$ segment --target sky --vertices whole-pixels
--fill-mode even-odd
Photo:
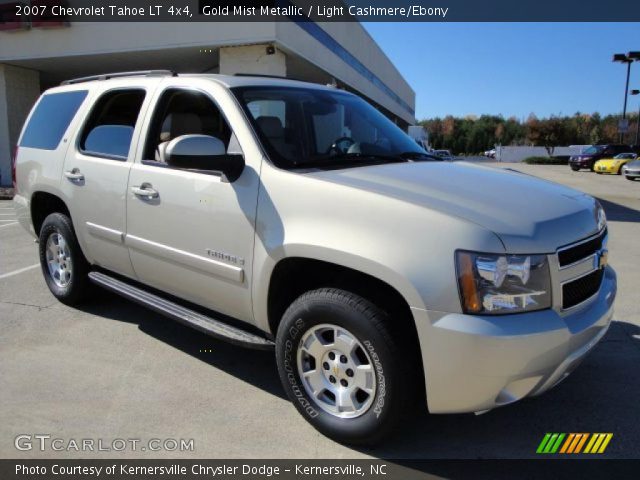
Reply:
[[[527,118],[531,112],[540,117],[555,115],[571,115],[576,112],[609,114],[622,112],[627,66],[611,61],[613,54],[640,50],[640,23],[380,23],[370,22],[363,25],[395,65],[416,93],[416,119],[450,115],[458,116],[488,114],[500,114],[506,117]],[[640,89],[640,61],[632,64],[630,88]],[[628,110],[637,111],[640,96],[629,97]]]

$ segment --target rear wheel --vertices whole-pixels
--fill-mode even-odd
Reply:
[[[416,368],[410,348],[402,348],[402,337],[392,334],[387,314],[362,297],[343,290],[324,288],[304,293],[287,309],[279,326],[276,339],[276,352],[278,368],[282,383],[289,397],[303,417],[323,434],[338,441],[351,444],[375,444],[392,431],[411,404],[413,387],[421,382],[412,381],[411,367]]]
[[[54,296],[63,303],[73,305],[82,301],[89,286],[89,281],[87,275],[89,271],[89,265],[80,248],[69,217],[60,213],[53,213],[46,217],[42,225],[39,236],[39,254],[42,271],[47,285]]]

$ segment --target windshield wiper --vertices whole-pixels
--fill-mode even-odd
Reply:
[[[340,154],[329,157],[316,158],[309,161],[301,162],[295,166],[295,168],[322,167],[348,166],[366,163],[403,163],[410,160],[398,155],[369,154],[355,153],[346,153],[344,154]]]
[[[397,155],[403,159],[412,160],[435,161],[442,161],[442,158],[426,153],[410,151],[411,152],[403,152]]]

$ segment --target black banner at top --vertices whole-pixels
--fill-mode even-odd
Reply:
[[[267,22],[290,21],[340,22],[358,21],[363,22],[640,22],[640,1],[618,0],[561,0],[337,0],[101,0],[0,0],[0,30],[19,29],[27,23],[39,27],[52,27],[70,22],[147,22]]]

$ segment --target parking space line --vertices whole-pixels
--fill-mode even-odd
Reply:
[[[0,280],[31,270],[36,268],[40,266],[40,264],[38,263],[27,267],[20,269],[4,274],[0,275]]]
[[[0,228],[3,228],[9,226],[18,224],[18,222],[12,222],[14,223],[9,223],[4,225],[0,225]]]

